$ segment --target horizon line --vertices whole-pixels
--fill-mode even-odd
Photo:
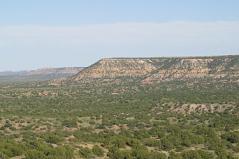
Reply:
[[[52,69],[69,68],[86,68],[102,60],[113,59],[131,59],[154,59],[171,58],[209,58],[226,57],[234,57],[239,56],[239,52],[238,54],[233,54],[217,55],[204,55],[188,56],[162,56],[146,57],[148,56],[142,57],[103,57],[91,64],[87,66],[62,66],[56,67],[58,66],[48,67],[40,67],[33,69],[35,68],[30,69],[20,70],[0,70],[0,73],[11,72],[11,73],[22,72],[26,72],[38,70],[45,69]]]

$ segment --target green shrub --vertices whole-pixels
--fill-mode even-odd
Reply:
[[[66,127],[71,128],[77,127],[77,121],[73,119],[69,120],[66,120],[62,121],[62,126]]]
[[[46,158],[43,152],[36,150],[30,150],[26,152],[26,158],[24,159],[45,159]]]
[[[95,145],[94,147],[93,145],[92,151],[94,155],[101,157],[104,155],[104,152],[99,146]]]
[[[92,157],[92,153],[91,149],[85,147],[84,149],[84,147],[80,147],[79,151],[79,155],[84,158],[91,158]]]
[[[57,144],[62,141],[62,138],[56,134],[45,134],[43,137],[47,143],[56,144]]]

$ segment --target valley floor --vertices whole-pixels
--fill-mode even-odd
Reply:
[[[25,159],[71,159],[89,158],[136,159],[210,159],[214,158],[223,159],[239,158],[239,90],[237,86],[229,87],[228,88],[222,87],[205,88],[201,87],[195,88],[184,87],[178,88],[172,83],[152,85],[147,86],[134,83],[126,83],[107,85],[90,85],[84,84],[74,85],[52,86],[36,83],[30,84],[2,85],[0,89],[0,158]]]

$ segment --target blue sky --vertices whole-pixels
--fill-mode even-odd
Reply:
[[[191,56],[208,55],[239,54],[239,47],[238,43],[239,39],[239,0],[129,0],[42,0],[38,1],[28,0],[11,0],[0,3],[0,54],[2,55],[0,61],[0,71],[5,70],[16,70],[33,69],[42,67],[83,66],[88,65],[103,57],[124,57],[171,56]]]

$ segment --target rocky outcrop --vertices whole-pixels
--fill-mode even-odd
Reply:
[[[239,56],[223,56],[219,57],[199,57],[181,58],[171,59],[171,60],[175,61],[170,63],[172,64],[165,67],[158,68],[158,70],[143,80],[143,83],[148,83],[164,81],[180,80],[201,79],[205,78],[217,80],[221,80],[226,78],[235,80],[239,78]]]
[[[172,105],[170,109],[167,111],[172,112],[183,114],[201,113],[220,113],[228,111],[232,112],[236,107],[236,104],[232,103],[228,104],[221,104],[216,103],[212,104],[181,104],[183,105],[177,104],[170,104]]]
[[[91,66],[83,70],[78,74],[72,77],[74,78],[71,78],[75,81],[89,79],[95,79],[110,78],[129,77],[141,77],[145,76],[149,74],[153,71],[157,69],[154,65],[151,64],[148,60],[144,59],[124,59],[117,58],[113,59],[103,59],[99,61]]]
[[[206,79],[221,80],[239,81],[239,55],[235,55],[233,56],[226,56],[204,57],[184,57],[162,58],[115,58],[103,59],[92,65],[87,68],[83,69],[80,73],[72,77],[71,80],[76,81],[81,81],[99,79],[115,79],[124,77],[125,78],[136,78],[140,79],[143,84],[148,84],[158,82],[178,80]]]

